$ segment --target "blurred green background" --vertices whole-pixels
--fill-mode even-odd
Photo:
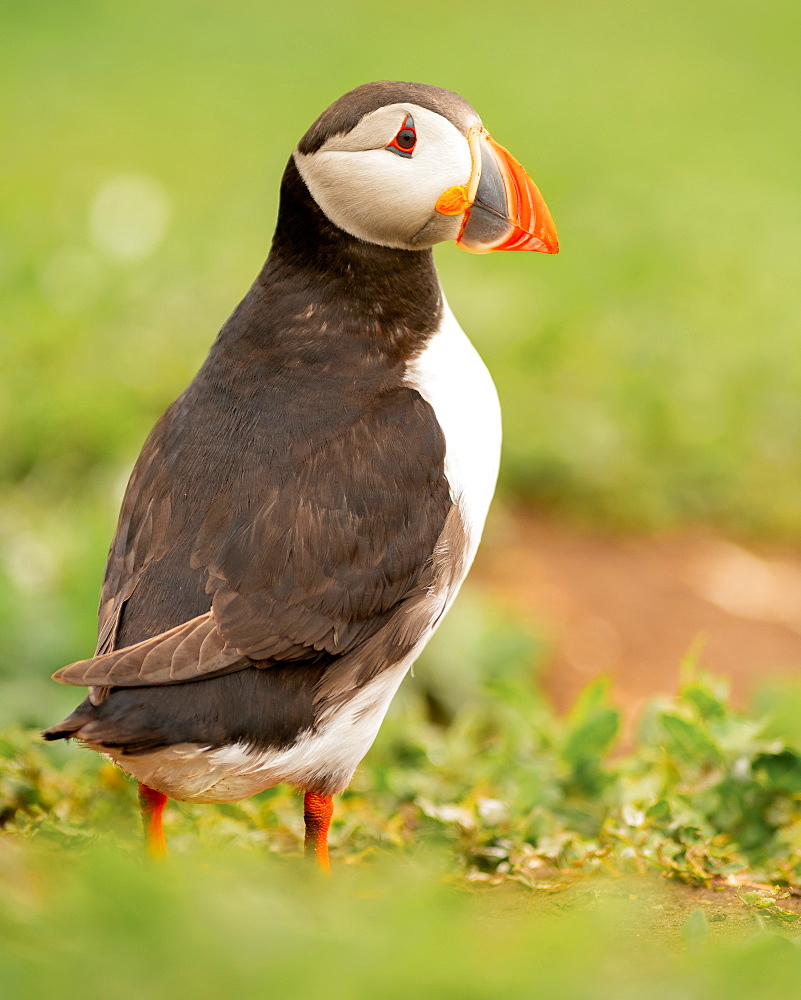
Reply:
[[[534,3],[410,0],[404,4],[182,0],[39,0],[0,5],[0,176],[0,483],[0,722],[51,723],[75,698],[46,679],[55,667],[86,654],[93,646],[98,585],[126,476],[151,424],[194,374],[221,324],[246,290],[269,250],[281,171],[296,141],[321,110],[346,90],[370,79],[414,79],[455,89],[473,103],[494,136],[528,167],[552,210],[563,247],[558,257],[503,254],[476,258],[448,245],[436,250],[445,293],[496,377],[507,427],[500,500],[598,525],[637,531],[709,523],[738,536],[797,541],[801,527],[801,352],[799,348],[801,225],[799,98],[801,7],[795,0],[680,0],[666,5],[621,0]],[[441,645],[443,704],[467,686]],[[725,994],[685,992],[685,968],[660,997]],[[584,996],[575,982],[565,995]]]

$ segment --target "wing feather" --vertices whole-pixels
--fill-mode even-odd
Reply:
[[[100,637],[95,657],[65,667],[54,676],[60,681],[99,688],[180,683],[236,670],[282,662],[306,662],[345,655],[380,631],[424,576],[452,505],[444,470],[445,440],[431,408],[416,391],[401,385],[375,392],[368,407],[352,374],[319,394],[329,405],[309,408],[302,385],[293,385],[284,371],[272,386],[265,372],[252,372],[253,385],[239,372],[237,381],[211,390],[200,376],[155,427],[132,474],[109,557],[101,599]],[[256,403],[237,405],[236,392],[258,394]]]
[[[180,683],[229,672],[249,664],[241,652],[226,647],[211,614],[207,613],[157,636],[133,645],[63,667],[53,677],[60,682],[73,685],[136,686]]]

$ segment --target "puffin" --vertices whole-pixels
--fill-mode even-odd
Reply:
[[[500,406],[491,376],[442,296],[431,247],[448,239],[469,252],[558,251],[556,228],[540,192],[518,161],[491,138],[471,104],[450,90],[417,83],[382,81],[361,85],[334,102],[313,123],[292,153],[282,179],[276,228],[268,258],[248,292],[219,332],[200,371],[153,428],[131,473],[108,558],[100,597],[98,641],[94,656],[58,669],[55,680],[87,689],[87,696],[66,719],[42,733],[46,740],[70,739],[104,755],[137,781],[147,844],[153,854],[166,851],[162,815],[168,798],[194,803],[231,803],[285,782],[304,794],[305,855],[328,871],[328,833],[335,795],[343,791],[375,738],[393,695],[455,598],[476,553],[498,474],[501,438]]]

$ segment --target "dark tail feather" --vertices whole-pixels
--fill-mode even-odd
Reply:
[[[154,730],[147,717],[142,718],[141,707],[134,700],[141,696],[140,692],[154,690],[153,689],[121,689],[120,693],[130,697],[121,699],[122,704],[116,703],[113,699],[105,700],[96,706],[87,698],[63,721],[45,730],[42,734],[43,740],[50,741],[74,738],[95,748],[101,747],[120,749],[125,753],[143,752],[167,745],[170,741],[160,732],[158,727]]]
[[[83,726],[94,720],[94,716],[82,704],[64,720],[42,732],[43,740],[50,741],[72,738],[76,736]]]

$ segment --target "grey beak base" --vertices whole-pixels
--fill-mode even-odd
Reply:
[[[483,137],[480,141],[481,163],[481,174],[474,202],[469,211],[469,216],[462,232],[459,243],[474,251],[490,250],[509,237],[513,228],[508,216],[506,189],[494,152]]]

